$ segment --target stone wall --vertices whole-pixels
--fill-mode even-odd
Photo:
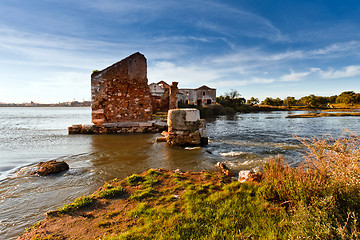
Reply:
[[[150,121],[152,118],[152,110],[150,88],[149,90],[147,75],[147,65],[146,58],[138,52],[126,58],[101,71],[95,72],[91,75],[92,110],[92,122],[97,125],[105,123],[129,122],[133,121],[140,122]]]
[[[77,125],[73,125],[70,127],[68,129],[69,134],[114,134],[137,133],[159,133],[167,129],[167,124],[163,122],[154,120],[147,122],[130,122],[110,123],[106,123],[99,125],[83,125],[79,124]]]

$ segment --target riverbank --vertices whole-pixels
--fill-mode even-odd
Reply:
[[[219,173],[201,172],[176,172],[162,169],[150,170],[140,175],[132,175],[122,180],[116,179],[107,183],[92,195],[80,198],[58,210],[48,212],[47,218],[30,229],[20,239],[106,239],[291,239],[298,238],[321,239],[359,239],[360,191],[359,176],[360,136],[349,134],[346,138],[336,139],[323,139],[303,140],[302,142],[310,150],[299,168],[291,168],[280,158],[274,158],[264,165],[265,179],[260,182],[237,182]]]
[[[353,116],[358,117],[360,116],[360,112],[350,112],[332,113],[323,112],[320,112],[316,113],[310,113],[304,114],[290,115],[285,118],[309,118],[326,117],[342,117]]]
[[[355,112],[355,114],[346,115],[338,114],[338,116],[352,116],[356,115],[356,112],[359,111],[360,107],[359,105],[347,105],[341,104],[335,105],[331,108],[311,108],[304,106],[282,106],[260,105],[247,105],[239,106],[236,110],[230,107],[226,107],[219,104],[205,106],[199,107],[195,107],[200,110],[202,118],[206,118],[223,115],[234,115],[237,113],[257,113],[262,112],[285,111],[313,111],[336,112],[348,112],[350,113]],[[307,117],[311,117],[312,113]],[[322,117],[321,115],[317,117]],[[298,116],[300,115],[295,115]]]

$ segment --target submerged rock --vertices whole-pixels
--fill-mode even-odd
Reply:
[[[65,162],[63,161],[59,162],[55,160],[51,160],[51,161],[44,162],[40,162],[36,165],[36,169],[30,173],[33,175],[35,175],[46,176],[50,174],[60,173],[61,172],[69,169],[69,165]]]

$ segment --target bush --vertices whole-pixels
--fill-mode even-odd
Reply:
[[[337,139],[330,138],[324,139],[315,138],[301,141],[308,148],[308,152],[305,158],[305,162],[295,169],[290,167],[284,163],[281,157],[273,159],[264,167],[265,175],[265,179],[263,183],[262,192],[265,199],[279,203],[284,206],[289,210],[291,221],[298,224],[293,226],[291,232],[295,236],[300,236],[325,239],[354,239],[360,236],[359,230],[360,226],[357,220],[360,214],[360,136],[349,133],[345,136]]]

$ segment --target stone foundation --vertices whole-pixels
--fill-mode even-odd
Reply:
[[[150,121],[148,122],[132,122],[110,123],[106,123],[99,125],[73,125],[70,127],[68,129],[69,134],[115,134],[138,133],[159,133],[167,129],[166,123],[159,121]]]
[[[200,114],[199,110],[195,109],[173,109],[168,112],[168,132],[163,132],[164,138],[157,141],[162,141],[166,140],[169,145],[176,146],[195,146],[206,145],[208,141],[206,134],[206,124],[204,119],[200,119]]]

